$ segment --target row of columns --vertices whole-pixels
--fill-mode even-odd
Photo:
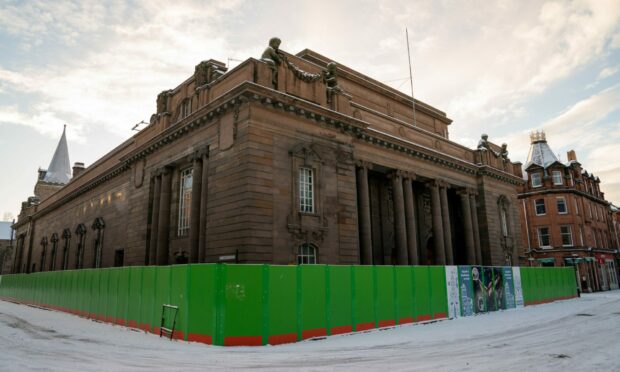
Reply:
[[[397,170],[387,175],[392,184],[393,192],[394,227],[396,252],[396,264],[401,265],[416,265],[420,263],[418,246],[417,225],[415,214],[415,196],[413,190],[413,181],[417,178],[414,173]],[[452,234],[447,191],[450,186],[447,182],[440,180],[433,180],[426,183],[431,195],[431,205],[433,240],[436,260],[438,265],[453,265],[455,260],[452,242]],[[361,264],[372,264],[372,249],[370,197],[368,179],[368,173],[372,166],[369,162],[359,161],[357,165],[358,192],[361,259]],[[465,233],[465,243],[467,264],[482,264],[475,191],[471,189],[462,189],[457,192],[460,197],[463,214],[463,226]]]
[[[172,191],[172,177],[173,167],[166,166],[154,172],[153,183],[153,192],[151,222],[151,226],[148,261],[149,265],[167,265],[169,257],[169,239]],[[190,263],[205,262],[206,254],[206,228],[208,155],[207,151],[195,153],[192,157],[192,186],[190,210],[190,225],[189,229],[190,253]]]

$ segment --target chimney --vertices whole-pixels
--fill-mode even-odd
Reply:
[[[569,162],[572,161],[577,161],[576,154],[574,150],[571,150],[567,152],[567,158]]]
[[[75,178],[81,174],[85,170],[84,163],[80,162],[75,162],[72,168],[72,173],[73,173],[72,177]]]

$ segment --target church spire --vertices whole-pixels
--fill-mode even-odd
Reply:
[[[67,184],[71,178],[71,170],[66,137],[66,124],[63,129],[63,132],[47,171],[43,181],[51,183],[63,184]]]

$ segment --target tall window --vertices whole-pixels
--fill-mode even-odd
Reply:
[[[502,233],[503,237],[507,237],[508,235],[508,229],[507,218],[505,209],[501,209],[500,211],[501,221]]]
[[[192,100],[188,99],[184,101],[183,102],[181,108],[180,119],[182,119],[190,115],[191,111],[191,101]]]
[[[64,245],[63,250],[63,259],[62,270],[67,270],[68,268],[69,262],[69,258],[70,240],[71,234],[69,229],[65,229],[63,232]]]
[[[579,211],[577,199],[575,196],[574,198],[575,214],[579,214]]]
[[[52,246],[51,250],[51,254],[50,271],[54,271],[56,267],[57,254],[58,236],[55,232],[51,238]]]
[[[86,228],[84,224],[79,224],[75,231],[78,239],[76,255],[76,269],[83,269],[84,250],[85,236],[86,232]]]
[[[583,226],[580,225],[579,227],[579,231],[580,243],[583,248],[584,245],[584,241],[583,234],[584,234],[583,230]]]
[[[300,211],[306,213],[314,213],[314,200],[313,177],[313,169],[305,167],[301,167],[299,171],[299,191],[300,207]]]
[[[105,225],[104,221],[102,217],[97,217],[94,221],[91,227],[95,230],[94,247],[94,257],[93,268],[100,268],[102,265],[102,260],[103,238],[103,232]]]
[[[590,219],[592,219],[592,208],[590,203],[588,201],[588,214]]]
[[[539,227],[538,230],[538,234],[539,244],[540,248],[550,248],[550,243],[549,228],[547,227]]]
[[[297,259],[298,264],[317,264],[316,255],[316,249],[314,245],[308,244],[306,243],[299,246],[298,256]]]
[[[567,214],[567,208],[566,201],[564,197],[558,197],[557,200],[557,209],[559,214]]]
[[[192,189],[193,177],[193,168],[188,168],[181,172],[180,180],[179,207],[178,232],[178,235],[184,235],[188,232],[190,223],[190,210]]]
[[[46,258],[47,252],[47,248],[48,242],[47,237],[43,237],[41,241],[42,250],[41,253],[40,267],[40,271],[44,271],[45,267]]]
[[[544,215],[546,214],[546,210],[545,203],[544,199],[536,199],[535,201],[535,205],[536,215]]]
[[[562,225],[564,226],[560,226],[560,231],[562,243],[562,245],[566,247],[569,246],[573,246],[572,232],[571,227],[570,225]]]
[[[532,187],[541,187],[542,185],[542,178],[540,173],[534,173],[531,175],[532,181]]]
[[[553,171],[552,173],[553,181],[554,185],[563,185],[562,172],[560,171]]]

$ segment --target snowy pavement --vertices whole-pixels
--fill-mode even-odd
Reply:
[[[0,301],[0,371],[50,370],[55,371],[131,371],[153,369],[170,371],[239,370],[294,370],[317,371],[346,370],[423,371],[499,371],[503,370],[568,371],[620,371],[620,291],[584,295],[577,299],[427,324],[410,325],[349,335],[334,336],[325,339],[278,346],[250,347],[221,347],[161,339],[157,336],[119,326],[100,323],[68,314]]]

